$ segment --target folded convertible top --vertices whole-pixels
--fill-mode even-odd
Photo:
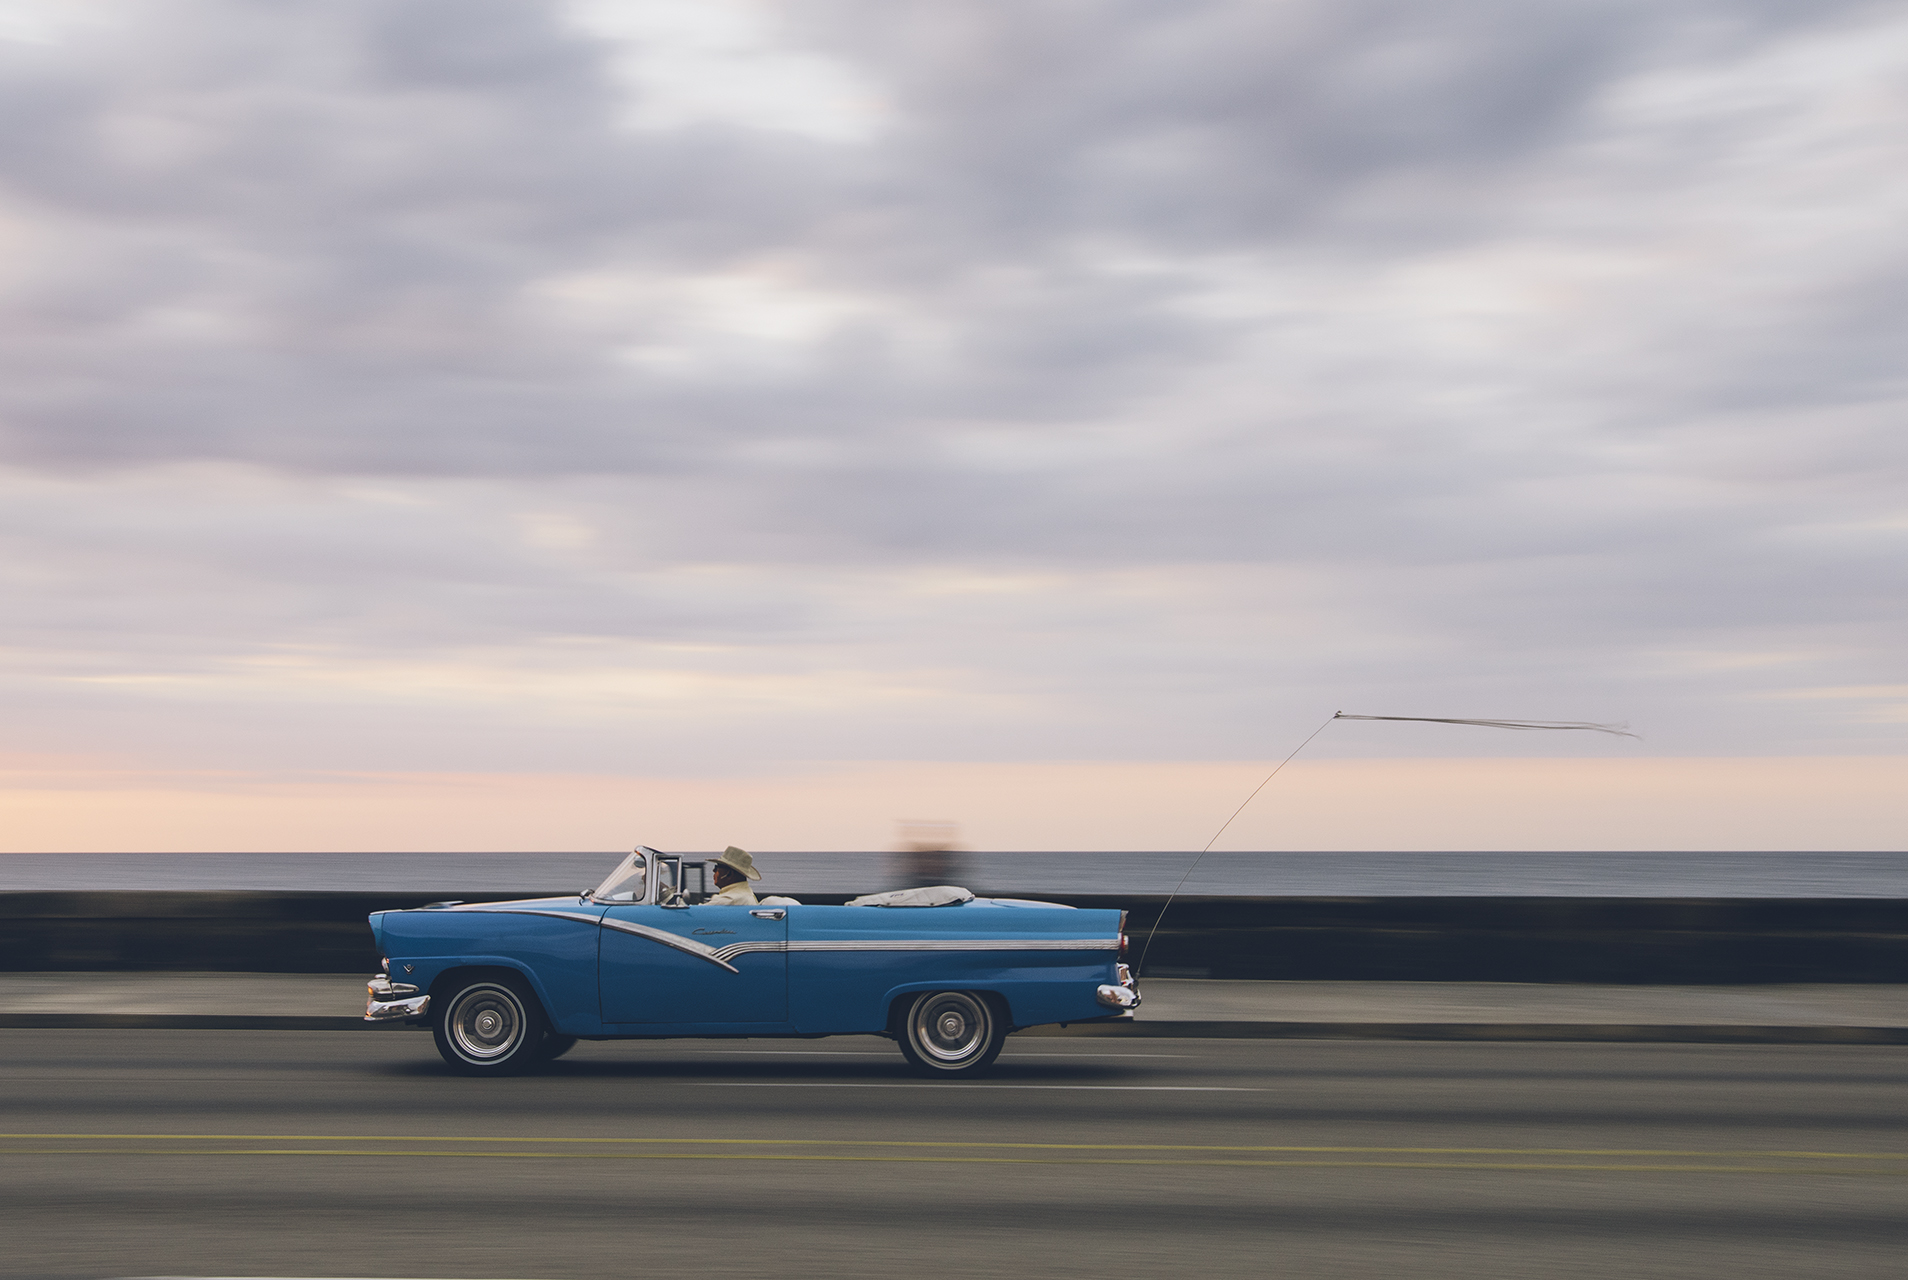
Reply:
[[[973,900],[975,896],[970,890],[956,886],[941,885],[897,890],[862,896],[849,900],[846,906],[908,907],[930,907],[963,903]]]

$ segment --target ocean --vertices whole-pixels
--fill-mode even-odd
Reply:
[[[1192,896],[1541,896],[1759,898],[1908,898],[1908,852],[1215,852],[1200,859],[1192,852],[965,852],[921,856],[874,852],[755,852],[765,877],[756,891],[788,894],[870,892],[907,883],[958,883],[992,894],[1169,893],[1185,878],[1181,893]],[[64,890],[159,890],[350,891],[387,890],[405,893],[565,893],[596,884],[622,855],[616,851],[533,853],[0,853],[0,892]]]

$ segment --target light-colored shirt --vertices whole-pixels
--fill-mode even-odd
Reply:
[[[705,905],[737,905],[752,906],[757,904],[757,899],[750,888],[748,882],[744,881],[728,885],[712,896]]]

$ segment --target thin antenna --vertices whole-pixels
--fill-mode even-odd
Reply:
[[[1149,931],[1135,970],[1135,978],[1144,974],[1144,963],[1157,930],[1176,896],[1196,868],[1227,828],[1287,764],[1340,715],[1336,713],[1316,729],[1276,766],[1233,812],[1208,842],[1182,876],[1160,911]]]
[[[1628,730],[1627,725],[1590,722],[1574,722],[1361,715],[1341,712],[1335,713],[1316,729],[1275,768],[1232,813],[1184,873],[1161,909],[1149,931],[1135,970],[1135,977],[1143,975],[1144,963],[1158,929],[1178,893],[1222,834],[1280,771],[1335,720],[1390,721],[1436,723],[1518,730],[1574,730],[1599,732],[1641,740],[1640,736]]]
[[[1627,725],[1587,722],[1528,721],[1521,720],[1479,719],[1362,715],[1339,712],[1332,718],[1348,720],[1419,722],[1474,726],[1516,730],[1575,730],[1599,732],[1641,740],[1640,735],[1630,732]]]

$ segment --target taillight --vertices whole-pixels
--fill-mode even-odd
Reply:
[[[1118,955],[1123,958],[1128,954],[1129,948],[1129,938],[1124,932],[1119,935]]]

